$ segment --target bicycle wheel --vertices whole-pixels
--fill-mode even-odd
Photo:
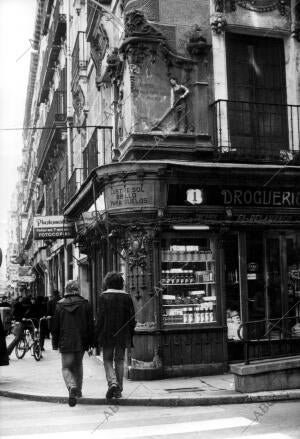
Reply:
[[[15,347],[15,352],[16,356],[18,359],[22,359],[24,356],[27,350],[26,347],[26,343],[25,339],[21,339],[17,344]]]
[[[40,343],[36,341],[35,343],[34,341],[33,350],[33,354],[36,361],[40,361],[40,360],[42,357],[42,353]]]

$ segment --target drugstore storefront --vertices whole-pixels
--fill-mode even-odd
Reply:
[[[128,374],[133,379],[151,379],[163,377],[220,373],[227,370],[228,362],[243,359],[242,345],[237,335],[237,328],[240,322],[275,318],[285,315],[298,298],[300,265],[300,198],[298,168],[285,168],[267,187],[263,185],[277,171],[276,166],[266,166],[206,164],[194,163],[188,166],[178,162],[126,162],[104,166],[95,170],[83,187],[65,209],[68,217],[81,217],[83,210],[92,209],[102,197],[104,207],[92,232],[85,235],[85,242],[99,242],[91,257],[94,304],[105,272],[114,268],[124,272],[127,288],[134,300],[137,322],[134,346],[128,358]],[[278,349],[279,327],[272,332],[272,342]],[[297,323],[298,311],[297,307],[293,309],[292,324]],[[298,346],[295,338],[292,346]]]

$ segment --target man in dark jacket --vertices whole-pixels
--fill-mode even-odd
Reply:
[[[135,325],[136,324],[134,307],[131,297],[127,292],[123,291],[124,283],[121,273],[110,272],[105,276],[104,283],[104,291],[99,297],[99,309],[97,319],[96,334],[96,338],[103,350],[103,358],[108,388],[106,396],[109,399],[113,397],[120,398],[122,395],[123,385],[124,363],[125,349],[133,346],[132,341]]]
[[[54,350],[60,350],[62,361],[62,372],[64,380],[69,392],[69,405],[72,407],[76,405],[77,399],[82,396],[83,366],[82,359],[83,361],[84,352],[93,346],[93,320],[90,306],[88,301],[79,295],[79,286],[77,280],[69,280],[66,285],[64,298],[57,303],[53,321],[52,334],[53,338],[52,341]]]

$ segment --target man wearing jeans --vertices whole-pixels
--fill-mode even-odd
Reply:
[[[62,372],[65,383],[69,393],[69,405],[72,407],[76,405],[77,401],[82,395],[83,367],[82,363],[84,352],[93,346],[93,320],[90,306],[88,301],[79,295],[79,286],[77,280],[69,280],[66,285],[64,298],[57,303],[55,311],[52,329],[52,342],[54,350],[60,349],[62,363]]]
[[[114,398],[120,398],[122,395],[123,385],[124,363],[125,349],[132,347],[132,340],[136,322],[133,303],[131,297],[127,292],[123,290],[124,282],[121,274],[114,272],[110,272],[105,276],[104,283],[104,291],[99,297],[99,302],[97,323],[96,330],[96,337],[100,345],[103,349],[103,358],[108,388],[106,395],[107,399]]]

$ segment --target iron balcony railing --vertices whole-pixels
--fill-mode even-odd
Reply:
[[[56,91],[53,96],[53,98],[48,112],[46,118],[45,124],[46,128],[42,130],[42,132],[37,153],[37,161],[38,175],[43,167],[47,154],[51,145],[51,142],[55,135],[57,128],[63,128],[65,124],[67,105],[67,100],[66,92],[62,91]]]
[[[68,201],[73,197],[80,188],[84,180],[83,177],[83,168],[75,168],[68,182]]]
[[[300,321],[299,313],[300,301],[297,301],[283,317],[278,318],[266,319],[244,322],[239,326],[238,333],[239,338],[243,341],[244,347],[244,359],[246,365],[252,361],[269,358],[276,358],[285,356],[300,355]],[[254,348],[250,359],[250,347],[255,346]],[[294,343],[297,339],[299,343]]]
[[[285,105],[244,101],[226,100],[220,99],[211,104],[212,113],[213,137],[214,144],[219,159],[224,160],[228,160],[267,161],[271,162],[278,161],[288,162],[294,158],[299,154],[300,144],[300,105]]]
[[[87,42],[86,41],[86,33],[82,31],[79,31],[76,39],[72,55],[72,82],[77,81],[81,71],[86,69],[88,64]]]

